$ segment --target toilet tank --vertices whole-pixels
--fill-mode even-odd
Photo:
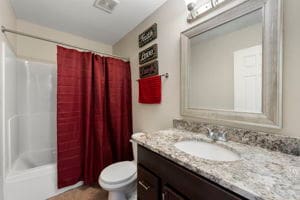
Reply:
[[[131,139],[130,142],[132,143],[132,147],[134,160],[133,160],[136,164],[137,162],[137,143]]]
[[[138,144],[133,140],[131,138],[130,142],[132,143],[133,154],[134,158],[133,163],[134,161],[137,165],[137,158],[138,160],[137,155],[138,157],[137,148]],[[136,132],[138,133],[134,133],[134,135],[143,135],[146,133],[140,132]]]

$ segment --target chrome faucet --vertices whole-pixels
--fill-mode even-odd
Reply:
[[[221,141],[226,142],[227,140],[227,133],[225,132],[215,132],[211,129],[207,127],[204,128],[206,128],[208,132],[207,137],[213,140],[214,141]]]

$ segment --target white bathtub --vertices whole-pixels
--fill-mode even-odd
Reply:
[[[56,161],[56,150],[54,149],[43,149],[45,150],[35,151],[28,151],[21,154],[19,156],[12,166],[11,170],[13,173],[17,173],[21,171],[26,170],[33,168],[36,168],[40,166],[46,166],[44,165],[54,164]]]
[[[56,163],[57,159],[56,152],[56,148],[49,144],[48,140],[54,141],[51,137],[47,138],[46,136],[51,134],[48,128],[45,124],[49,121],[47,116],[54,115],[47,113],[42,114],[15,116],[9,120],[9,129],[8,146],[18,146],[18,149],[10,148],[10,149],[15,151],[9,151],[9,161],[10,161],[8,174],[5,179],[5,191],[4,189],[5,200],[43,200],[49,198],[72,188],[82,185],[81,182],[73,186],[64,188],[59,190],[57,188],[57,168]],[[35,123],[36,127],[28,129],[21,124],[29,125],[31,128]],[[46,133],[48,134],[42,134],[43,137],[40,136],[39,132]],[[47,130],[42,131],[43,127]],[[18,124],[18,128],[14,128]],[[48,148],[44,147],[48,146]]]
[[[11,171],[6,178],[5,189],[5,200],[44,200],[78,186],[82,185],[82,182],[80,182],[75,185],[61,189],[57,190],[57,171],[56,164],[50,164],[37,167],[26,170],[16,171]]]
[[[5,191],[4,189],[5,200],[44,200],[70,189],[82,185],[81,181],[75,185],[58,190],[57,187],[57,169],[56,164],[57,160],[55,144],[55,131],[48,127],[55,121],[54,113],[38,113],[40,114],[22,115],[17,115],[9,119],[8,128],[8,136],[7,141],[8,147],[8,154],[9,162],[8,173],[5,179]]]

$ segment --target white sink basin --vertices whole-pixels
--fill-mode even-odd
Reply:
[[[176,148],[188,154],[202,158],[210,160],[219,161],[235,161],[240,159],[240,155],[236,153],[213,143],[204,142],[200,141],[196,141],[190,140],[192,141],[181,141],[174,144]]]

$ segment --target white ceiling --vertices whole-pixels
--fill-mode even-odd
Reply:
[[[119,40],[163,4],[167,0],[119,0],[120,4],[115,9],[111,15],[93,6],[95,0],[11,0],[12,5],[18,19],[23,19],[43,26],[70,33],[101,42],[112,45]]]

